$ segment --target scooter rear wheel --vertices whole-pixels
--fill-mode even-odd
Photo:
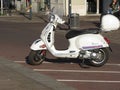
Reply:
[[[94,50],[93,49],[92,54],[96,54],[96,56],[92,55],[91,57],[92,57],[90,60],[90,64],[93,66],[98,67],[102,66],[108,61],[109,57],[109,55],[110,53],[108,48],[103,48],[101,49]]]
[[[29,53],[28,58],[28,63],[32,65],[38,65],[43,64],[41,63],[45,60],[46,52],[47,51],[43,50],[34,51],[33,50]]]

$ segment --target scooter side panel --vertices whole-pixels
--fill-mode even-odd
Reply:
[[[88,50],[100,48],[109,47],[108,43],[104,40],[104,36],[103,38],[100,34],[86,34],[78,36],[78,39],[77,37],[76,42],[77,48],[84,50]]]
[[[38,39],[34,41],[30,48],[32,49],[30,50],[46,50],[47,49],[45,44],[44,43],[41,39]]]

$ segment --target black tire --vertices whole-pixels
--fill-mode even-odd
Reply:
[[[37,51],[31,51],[28,56],[28,63],[32,65],[38,65],[43,64],[41,63],[45,60],[46,52],[47,51],[41,50],[42,51],[39,50]]]
[[[106,65],[107,60],[108,62],[109,56],[110,53],[108,48],[104,48],[100,49],[94,50],[91,52],[96,53],[97,56],[93,58],[90,59],[90,63],[92,66],[99,67],[104,65],[105,63]]]

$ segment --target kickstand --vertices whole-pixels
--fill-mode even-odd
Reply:
[[[82,59],[80,63],[78,64],[83,68],[89,68],[89,66],[85,64],[85,59]]]

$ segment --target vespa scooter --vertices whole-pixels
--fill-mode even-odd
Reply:
[[[88,60],[91,64],[92,65],[98,67],[102,66],[106,63],[109,58],[109,53],[110,49],[109,45],[109,41],[108,39],[103,37],[100,33],[100,29],[95,29],[87,30],[89,29],[77,31],[75,30],[70,30],[66,35],[67,40],[69,41],[69,45],[67,50],[56,50],[55,46],[54,45],[54,37],[57,25],[60,24],[64,24],[65,22],[65,21],[61,19],[58,15],[54,14],[51,11],[50,13],[50,20],[48,24],[46,26],[41,33],[40,38],[34,41],[30,48],[31,50],[28,57],[29,63],[33,65],[38,65],[42,63],[45,59],[46,57],[46,53],[47,49],[53,56],[60,58],[67,58],[83,60],[83,59]]]

